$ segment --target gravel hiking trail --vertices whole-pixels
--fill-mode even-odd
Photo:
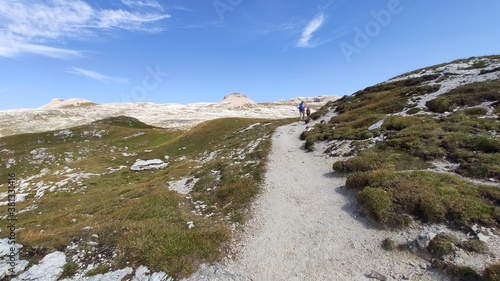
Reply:
[[[332,164],[340,158],[328,157],[324,154],[324,144],[318,146],[314,152],[306,152],[303,148],[304,141],[299,140],[300,133],[307,127],[302,121],[277,128],[272,137],[272,146],[262,191],[251,208],[252,218],[243,226],[243,230],[233,243],[233,254],[220,264],[209,266],[205,265],[187,280],[253,280],[257,281],[276,280],[449,280],[445,276],[430,270],[426,260],[406,251],[385,251],[381,246],[382,239],[389,237],[398,242],[403,243],[416,238],[417,232],[406,231],[402,233],[380,229],[363,215],[355,199],[355,194],[344,187],[346,178],[333,172]]]

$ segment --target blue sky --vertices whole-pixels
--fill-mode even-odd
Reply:
[[[205,1],[183,0],[122,0],[108,1],[86,0],[2,0],[0,6],[0,109],[40,107],[54,98],[84,98],[99,103],[122,102],[186,103],[220,101],[224,95],[234,92],[244,93],[257,103],[301,96],[334,95],[343,96],[411,70],[462,58],[500,53],[500,1],[431,0],[287,0],[211,0]]]

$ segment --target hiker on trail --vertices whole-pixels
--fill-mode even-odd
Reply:
[[[300,120],[306,119],[305,118],[305,106],[304,101],[301,101],[299,105],[298,106],[300,116]]]
[[[311,113],[311,111],[309,107],[306,108],[306,113],[307,117],[309,117]]]

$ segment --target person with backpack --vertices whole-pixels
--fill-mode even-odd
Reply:
[[[298,106],[300,116],[300,120],[304,120],[305,118],[305,106],[304,101],[301,101]]]

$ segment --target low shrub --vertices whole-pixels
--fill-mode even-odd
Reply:
[[[500,197],[500,191],[487,187],[478,187],[461,179],[456,176],[436,173],[427,171],[399,172],[389,169],[354,173],[347,176],[346,187],[351,189],[362,190],[364,194],[361,198],[360,204],[372,214],[374,219],[387,226],[406,226],[411,218],[404,214],[408,214],[420,220],[428,222],[447,223],[457,226],[467,226],[473,223],[479,223],[485,225],[496,225],[500,218],[500,210],[495,203]],[[381,214],[381,206],[391,206],[391,212]],[[370,189],[379,189],[376,192]],[[391,201],[389,205],[386,200]]]
[[[487,114],[487,109],[485,108],[480,107],[476,107],[474,108],[468,108],[464,110],[464,112],[466,115],[473,116],[482,116]]]
[[[489,265],[485,270],[483,275],[485,280],[490,281],[500,281],[500,263],[496,263],[498,264]]]
[[[483,254],[487,253],[488,252],[488,248],[487,244],[482,241],[475,239],[473,240],[469,240],[461,242],[460,242],[458,246],[463,249],[467,251],[472,252]]]
[[[389,238],[385,238],[382,242],[382,248],[387,251],[392,251],[398,248],[396,242]]]
[[[309,138],[307,138],[305,142],[304,147],[308,152],[309,150],[309,152],[314,150],[314,143],[315,145],[314,141]]]
[[[454,253],[455,249],[455,248],[454,244],[457,242],[457,238],[453,235],[448,233],[439,233],[431,240],[429,244],[427,250],[431,253],[433,257],[438,258],[442,258],[447,255]]]
[[[455,266],[451,272],[455,279],[461,281],[475,281],[482,280],[481,276],[477,271],[470,267],[464,266],[457,266],[456,268]]]
[[[410,115],[416,114],[417,113],[421,111],[419,108],[413,107],[415,108],[410,108],[406,113]]]
[[[63,272],[61,277],[66,278],[64,277],[69,277],[74,276],[78,269],[78,264],[72,261],[69,262],[67,262],[63,267]]]
[[[392,208],[391,196],[384,190],[379,188],[375,188],[367,187],[358,193],[357,198],[358,203],[367,211],[369,217],[377,221],[382,222],[386,221],[390,216]]]

